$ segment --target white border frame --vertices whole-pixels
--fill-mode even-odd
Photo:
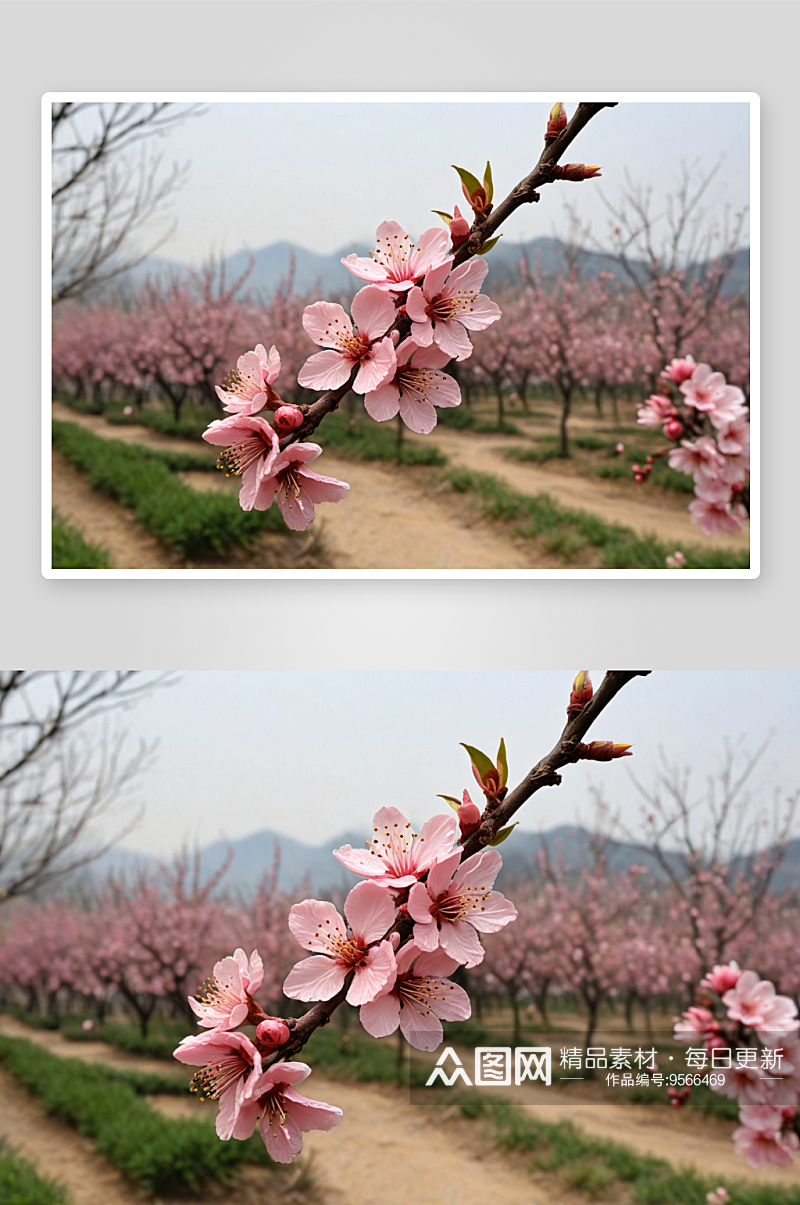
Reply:
[[[52,405],[51,204],[51,104],[56,101],[167,101],[185,103],[498,103],[551,102],[554,90],[547,93],[533,92],[275,92],[271,93],[61,92],[45,93],[42,98],[42,239],[41,243],[42,335],[42,576],[48,579],[307,579],[312,580],[335,579],[620,579],[627,580],[756,579],[760,573],[761,523],[760,392],[760,96],[752,92],[569,92],[561,94],[563,102],[574,103],[587,99],[624,102],[747,103],[750,107],[750,204],[751,404],[755,413],[751,423],[753,473],[751,477],[750,568],[721,570],[501,569],[324,569],[310,570],[288,569],[160,569],[62,570],[52,569],[52,468],[51,409]]]

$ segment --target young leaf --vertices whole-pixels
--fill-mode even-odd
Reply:
[[[487,240],[477,252],[476,254],[482,256],[488,253],[497,243],[502,236],[502,234],[491,239]]]
[[[460,168],[455,165],[451,165],[456,170],[460,177],[462,183],[471,197],[474,193],[482,188],[480,181],[471,173],[468,170]]]
[[[458,812],[460,805],[460,801],[457,799],[448,795],[438,794],[437,797],[441,798],[447,801],[449,805],[454,811]]]
[[[508,779],[508,767],[506,749],[504,739],[501,738],[497,756],[497,766],[501,773],[501,786],[506,786]]]
[[[487,161],[484,177],[484,186],[488,201],[491,202],[493,198],[493,184],[491,166],[488,160]]]
[[[486,754],[472,746],[461,742],[462,746],[466,749],[472,761],[482,778],[487,772],[495,771],[495,766]]]
[[[432,212],[443,219],[448,226],[449,227],[453,219],[451,215],[443,211],[440,211],[433,209]]]
[[[500,829],[495,836],[494,839],[489,842],[489,845],[493,847],[498,845],[505,841],[513,830],[517,826],[518,822],[515,823]]]

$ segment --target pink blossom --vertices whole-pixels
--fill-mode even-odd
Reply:
[[[697,523],[705,534],[725,533],[734,534],[740,530],[743,523],[748,517],[746,508],[740,503],[707,500],[698,496],[688,507],[693,521]]]
[[[388,987],[374,1000],[361,1006],[360,1019],[367,1032],[376,1038],[388,1036],[399,1027],[409,1044],[420,1050],[435,1050],[443,1039],[441,1020],[454,1021],[468,1019],[471,1014],[470,1002],[466,992],[447,978],[457,969],[458,963],[440,950],[429,953],[422,953],[414,943],[410,941],[396,953],[397,975],[395,983]]]
[[[232,416],[226,419],[213,421],[203,434],[203,439],[212,444],[222,446],[226,449],[218,458],[217,465],[226,471],[226,475],[237,475],[243,478],[238,500],[243,510],[251,510],[255,504],[262,478],[271,467],[279,450],[279,440],[274,428],[262,417],[243,414]]]
[[[718,1031],[720,1027],[713,1015],[708,1009],[694,1006],[683,1013],[682,1019],[676,1022],[674,1034],[676,1041],[693,1041],[700,1037]]]
[[[198,1017],[200,1026],[231,1030],[245,1022],[249,1012],[249,996],[259,988],[263,978],[263,963],[257,952],[253,951],[249,963],[243,950],[239,947],[232,957],[226,957],[215,964],[212,978],[206,981],[198,991],[198,998],[189,997],[189,1005]]]
[[[307,467],[307,463],[320,455],[323,449],[315,443],[290,444],[285,450],[278,453],[262,473],[254,500],[255,509],[263,510],[268,509],[277,495],[278,506],[288,527],[294,530],[302,530],[315,519],[314,503],[341,501],[348,493],[350,485],[337,479],[318,474]]]
[[[216,1124],[217,1135],[224,1140],[241,1136],[236,1131],[240,1112],[250,1087],[262,1072],[261,1055],[251,1041],[242,1033],[215,1029],[207,1033],[183,1038],[173,1056],[179,1061],[204,1068],[193,1077],[191,1088],[201,1094],[201,1099],[209,1098],[219,1100],[219,1109]]]
[[[290,1032],[286,1024],[278,1018],[272,1017],[266,1017],[256,1026],[256,1036],[259,1042],[270,1048],[277,1048],[289,1040]]]
[[[743,1154],[749,1165],[753,1168],[768,1164],[783,1166],[791,1165],[794,1151],[800,1147],[800,1140],[795,1132],[783,1132],[783,1116],[781,1110],[767,1105],[743,1105],[740,1110],[740,1119],[743,1124],[733,1132],[732,1136],[739,1154]]]
[[[709,365],[700,363],[696,366],[690,379],[684,381],[679,387],[686,399],[686,404],[710,415],[725,416],[734,417],[744,402],[744,394],[738,387],[728,385],[722,373],[713,371]]]
[[[249,1138],[258,1123],[269,1155],[277,1162],[288,1163],[303,1150],[302,1133],[312,1130],[328,1131],[340,1124],[343,1111],[323,1102],[309,1099],[297,1092],[294,1086],[310,1075],[310,1068],[302,1062],[278,1062],[249,1081],[246,1095],[240,1106],[236,1127],[232,1136],[241,1139]]]
[[[666,567],[672,569],[681,569],[686,567],[686,560],[685,556],[680,550],[676,550],[673,554],[666,557]]]
[[[761,1031],[785,1034],[800,1029],[800,1022],[796,1020],[798,1008],[789,997],[776,995],[774,984],[767,980],[762,980],[756,972],[747,970],[740,975],[734,988],[724,993],[722,1000],[728,1011],[729,1017],[757,1030],[761,1037]]]
[[[745,464],[749,466],[750,438],[749,410],[742,408],[742,412],[730,421],[715,424],[717,428],[717,444],[721,452],[727,455],[740,456]]]
[[[284,431],[290,431],[295,429],[301,425],[304,419],[303,413],[298,407],[291,405],[285,405],[279,407],[275,413],[274,420],[277,427]]]
[[[301,386],[319,389],[333,389],[345,384],[356,365],[358,370],[352,387],[353,391],[362,394],[374,389],[396,370],[395,350],[391,338],[383,338],[396,319],[395,302],[379,286],[372,285],[361,289],[352,300],[351,311],[358,328],[356,333],[349,317],[340,304],[320,301],[305,308],[302,321],[304,329],[314,342],[327,349],[310,357],[296,378]]]
[[[707,1205],[728,1205],[732,1198],[724,1187],[720,1186],[718,1188],[709,1192],[706,1196]]]
[[[288,997],[305,1001],[329,999],[342,989],[348,973],[355,971],[345,999],[355,1006],[374,1000],[396,978],[396,965],[391,940],[381,940],[395,920],[396,908],[388,891],[372,882],[361,882],[346,897],[344,911],[352,932],[349,936],[343,920],[333,904],[325,901],[306,900],[291,907],[288,922],[290,930],[301,945],[314,952],[314,956],[295,965],[284,983],[284,992]]]
[[[674,382],[679,385],[690,378],[697,366],[692,356],[689,355],[681,359],[673,359],[670,364],[663,370],[662,375],[668,377]]]
[[[472,346],[466,330],[483,330],[502,316],[498,306],[488,298],[480,295],[480,289],[488,271],[486,260],[473,258],[450,272],[447,263],[427,273],[421,288],[415,287],[410,290],[406,304],[407,313],[412,320],[411,336],[417,346],[426,347],[434,342],[451,357],[460,362],[472,354]]]
[[[735,960],[726,965],[717,965],[701,980],[700,987],[712,990],[721,995],[735,987],[742,972]]]
[[[461,853],[458,849],[431,867],[425,884],[417,883],[409,890],[408,911],[414,920],[414,942],[422,951],[431,952],[440,946],[456,961],[468,967],[477,966],[485,954],[478,938],[478,932],[495,933],[517,917],[517,910],[501,893],[491,890],[494,880],[502,865],[501,855],[495,849],[486,849],[460,862]]]
[[[406,426],[418,433],[427,434],[435,427],[437,420],[435,406],[450,407],[459,405],[461,401],[460,387],[451,376],[436,370],[444,367],[451,359],[450,355],[435,346],[419,348],[412,338],[407,338],[396,349],[397,368],[394,376],[387,379],[374,390],[367,393],[364,400],[367,412],[377,421],[385,421],[392,418],[399,412]]]
[[[281,366],[280,356],[275,346],[271,347],[268,354],[262,344],[258,344],[254,351],[250,351],[239,357],[236,370],[231,371],[223,383],[223,387],[217,386],[216,392],[226,412],[250,415],[262,409],[269,399],[270,394],[275,397],[274,391],[268,388],[279,374]]]
[[[394,807],[384,807],[373,816],[373,837],[365,850],[353,849],[349,844],[333,851],[335,857],[348,869],[369,879],[383,887],[400,888],[413,885],[435,862],[451,853],[456,839],[457,823],[455,816],[440,813],[426,821],[419,836],[412,829],[404,814]]]
[[[384,290],[403,292],[413,285],[430,270],[452,261],[448,255],[449,240],[447,231],[437,227],[428,229],[422,234],[416,247],[410,243],[408,234],[397,222],[388,221],[381,224],[376,231],[376,248],[367,259],[351,254],[341,261],[350,272]]]
[[[670,399],[661,395],[653,394],[648,399],[644,406],[637,411],[637,422],[641,425],[655,427],[660,426],[664,421],[672,418],[676,415],[676,411]]]

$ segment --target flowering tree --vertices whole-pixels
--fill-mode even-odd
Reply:
[[[192,1005],[206,1033],[185,1038],[174,1053],[180,1061],[199,1067],[194,1086],[220,1103],[216,1129],[221,1138],[246,1138],[258,1124],[270,1155],[286,1163],[302,1149],[302,1131],[338,1125],[341,1110],[299,1095],[294,1085],[309,1076],[310,1068],[293,1060],[317,1028],[327,1023],[344,1000],[359,1008],[362,1025],[372,1036],[386,1036],[398,1028],[417,1049],[432,1050],[442,1041],[441,1021],[469,1017],[469,997],[449,977],[458,966],[478,967],[485,954],[479,935],[500,932],[517,917],[516,907],[492,886],[503,861],[496,848],[513,830],[512,817],[538,789],[560,783],[562,767],[582,759],[606,761],[628,754],[631,747],[605,740],[583,744],[581,738],[619,690],[642,671],[609,671],[595,694],[586,674],[579,675],[570,697],[567,723],[557,744],[511,791],[508,787],[508,762],[503,741],[494,761],[473,746],[465,746],[486,804],[482,810],[467,797],[453,803],[456,815],[434,815],[416,835],[406,817],[395,808],[381,808],[374,817],[373,835],[365,851],[344,846],[334,852],[339,861],[362,879],[346,896],[343,917],[331,902],[307,899],[291,907],[287,924],[299,944],[311,954],[295,965],[283,983],[286,996],[313,1004],[300,1018],[269,1017],[253,997],[263,979],[263,962],[255,950],[248,961],[242,948],[216,965],[213,977]],[[243,1022],[257,1026],[254,1041],[237,1029]]]
[[[322,452],[318,444],[302,443],[351,390],[364,396],[366,412],[378,422],[396,417],[418,433],[430,433],[436,422],[436,407],[460,404],[459,384],[441,370],[452,360],[461,363],[472,355],[469,332],[482,330],[501,319],[500,307],[480,292],[489,267],[481,257],[497,242],[500,225],[522,204],[539,201],[539,188],[556,180],[581,181],[598,175],[598,167],[558,162],[579,132],[607,103],[581,103],[570,121],[560,104],[554,105],[545,133],[545,147],[534,170],[495,207],[491,166],[487,163],[482,182],[466,169],[457,168],[465,197],[474,215],[471,226],[456,208],[453,214],[442,214],[449,229],[433,228],[422,233],[416,246],[397,221],[382,222],[376,233],[376,248],[368,259],[350,255],[342,262],[357,279],[366,282],[352,300],[350,316],[338,303],[320,301],[306,307],[302,321],[306,334],[323,349],[310,357],[297,375],[299,386],[326,391],[315,402],[286,405],[273,386],[280,368],[280,349],[260,344],[241,358],[218,395],[231,417],[214,422],[204,438],[225,448],[219,466],[244,478],[239,500],[244,508],[267,509],[275,499],[289,527],[301,530],[313,520],[315,503],[344,499],[349,488],[345,483],[317,474],[306,466]],[[257,415],[264,408],[274,414],[274,425]]]

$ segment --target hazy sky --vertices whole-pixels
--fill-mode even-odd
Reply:
[[[451,211],[462,195],[452,162],[481,176],[487,157],[491,160],[498,199],[531,170],[539,154],[551,100],[528,102],[370,102],[216,102],[155,143],[167,163],[192,161],[187,183],[176,196],[169,214],[178,220],[176,233],[159,253],[184,262],[199,262],[212,251],[228,254],[285,239],[320,253],[332,252],[353,241],[372,242],[376,225],[388,218],[400,221],[414,237],[438,221],[431,209]],[[603,180],[544,188],[540,204],[523,206],[506,224],[506,238],[515,241],[567,231],[563,201],[573,202],[598,239],[606,234],[609,218],[599,193],[617,201],[624,189],[626,170],[635,181],[652,186],[656,199],[676,190],[682,163],[699,163],[704,171],[722,162],[704,203],[709,219],[722,222],[726,206],[736,212],[749,204],[749,110],[747,104],[727,102],[621,102],[616,109],[601,112],[571,145],[569,160],[603,165]],[[567,112],[574,112],[575,100],[567,102]]]
[[[145,819],[124,844],[151,854],[167,854],[185,842],[203,844],[268,828],[310,844],[320,844],[348,829],[367,831],[374,811],[384,805],[398,806],[419,823],[443,806],[436,793],[459,794],[472,780],[462,740],[494,753],[502,736],[507,743],[512,784],[553,746],[562,728],[573,671],[501,672],[271,672],[195,671],[184,674],[176,686],[156,692],[126,718],[133,735],[162,738],[157,763],[142,785]],[[634,756],[608,764],[584,763],[566,768],[562,787],[541,790],[519,815],[526,830],[591,819],[590,784],[601,786],[609,803],[635,824],[641,806],[629,776],[630,769],[646,784],[652,783],[659,766],[659,746],[675,762],[694,767],[698,791],[720,765],[724,738],[753,751],[772,731],[774,735],[756,780],[760,800],[768,802],[776,784],[789,794],[800,787],[796,753],[800,705],[800,673],[658,671],[625,687],[592,730],[591,738],[634,743]],[[591,671],[596,685],[603,671]]]

